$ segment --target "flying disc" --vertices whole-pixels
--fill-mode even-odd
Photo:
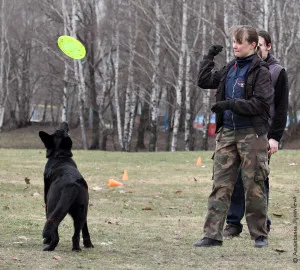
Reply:
[[[84,46],[81,42],[74,38],[70,36],[60,36],[58,39],[57,43],[59,47],[65,54],[71,58],[76,59],[80,59],[84,58],[86,54],[86,50]]]

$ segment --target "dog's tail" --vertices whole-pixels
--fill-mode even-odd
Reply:
[[[55,223],[53,224],[54,226],[52,227],[58,227],[59,224],[69,212],[70,208],[74,201],[76,199],[79,192],[79,188],[78,186],[73,184],[70,184],[65,186],[61,192],[61,195],[58,202],[56,203],[56,207],[53,209],[49,209],[46,226],[48,222],[51,223]]]

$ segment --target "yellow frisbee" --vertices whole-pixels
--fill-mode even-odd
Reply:
[[[86,50],[84,46],[81,42],[74,38],[70,36],[60,36],[58,39],[57,43],[59,47],[65,54],[71,58],[76,59],[80,59],[84,58],[86,54]]]

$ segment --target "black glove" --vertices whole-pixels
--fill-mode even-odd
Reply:
[[[213,57],[217,55],[222,51],[223,47],[222,45],[213,45],[209,48],[208,55],[213,56]]]
[[[228,100],[217,102],[216,104],[212,106],[211,111],[215,113],[221,113],[225,111],[226,110],[232,110],[232,109],[234,105],[234,99],[230,99],[232,100]]]

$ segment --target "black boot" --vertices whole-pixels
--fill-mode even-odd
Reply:
[[[225,228],[223,232],[223,236],[226,237],[235,237],[239,236],[242,231],[242,225],[237,225],[230,223],[228,223]]]
[[[195,247],[207,247],[216,246],[220,246],[222,245],[222,241],[217,240],[205,237],[204,238],[194,244]]]
[[[263,236],[260,236],[256,238],[255,241],[254,247],[255,247],[259,248],[264,247],[268,245],[268,241],[267,237]]]

